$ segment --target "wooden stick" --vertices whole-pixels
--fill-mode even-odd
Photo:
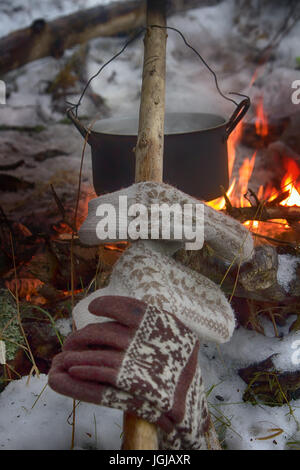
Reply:
[[[135,182],[152,181],[161,182],[163,174],[164,123],[165,107],[165,80],[166,58],[166,30],[158,28],[152,28],[148,26],[152,24],[166,26],[165,2],[160,0],[148,0],[147,7],[147,30],[144,41],[144,55],[143,76],[139,120],[139,127],[137,143],[135,150],[136,160],[136,169]],[[156,426],[143,420],[125,413],[124,422],[124,432],[123,449],[130,450],[158,450],[158,442]]]
[[[163,168],[164,130],[165,106],[165,82],[166,60],[166,30],[158,28],[148,28],[144,40],[145,45],[142,87],[139,120],[139,127],[137,143],[135,150],[136,160],[135,182],[148,181],[162,182]],[[165,15],[163,11],[164,2],[156,0],[148,0],[147,19],[147,25],[152,24],[166,26],[166,22]]]
[[[123,439],[122,450],[157,450],[158,446],[157,429],[155,425],[137,417],[129,414],[130,413],[125,413],[123,427]]]

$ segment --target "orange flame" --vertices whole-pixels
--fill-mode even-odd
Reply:
[[[263,102],[263,98],[262,96],[259,100],[257,107],[257,114],[255,122],[256,134],[262,137],[266,137],[268,134],[268,123],[266,115],[264,111]]]
[[[236,148],[240,141],[242,136],[243,130],[243,124],[244,123],[240,122],[231,134],[228,140],[228,168],[229,178],[231,178],[236,155]]]
[[[300,170],[297,164],[293,159],[286,157],[284,160],[284,164],[286,171],[286,173],[283,178],[281,187],[283,191],[289,191],[289,196],[284,200],[280,204],[284,206],[300,206],[300,195],[298,191],[295,186],[300,174]]]
[[[300,207],[300,169],[296,162],[291,158],[286,157],[283,162],[286,172],[281,181],[281,190],[278,190],[269,183],[265,187],[260,186],[257,195],[258,199],[270,202],[282,193],[288,191],[288,196],[279,203],[283,206],[296,206]],[[245,158],[238,172],[238,179],[233,179],[226,194],[232,204],[237,207],[245,207],[251,205],[244,197],[248,190],[248,185],[254,168],[256,151],[251,158]],[[236,154],[236,149],[241,139],[243,130],[241,123],[230,137],[228,144],[229,173],[231,177]],[[255,124],[256,133],[262,137],[267,136],[269,131],[267,118],[263,106],[263,98],[260,98],[256,111],[257,112]],[[216,210],[224,210],[226,202],[224,196],[207,203]],[[249,229],[258,229],[263,223],[255,220],[244,222]],[[289,227],[285,220],[278,220],[276,224],[280,224],[281,230]]]
[[[248,184],[252,174],[255,162],[256,155],[256,151],[251,158],[252,159],[246,158],[244,161],[240,169],[239,170],[239,178],[238,187],[239,185],[238,191],[240,195],[240,207],[243,207],[249,205],[249,202],[245,200],[244,195],[247,193],[248,189]]]

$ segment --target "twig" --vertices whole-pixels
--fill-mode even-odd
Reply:
[[[51,188],[54,199],[60,212],[62,216],[63,222],[71,228],[71,230],[76,232],[76,225],[69,221],[66,215],[66,212],[63,205],[60,200],[52,184],[50,184],[50,188]]]

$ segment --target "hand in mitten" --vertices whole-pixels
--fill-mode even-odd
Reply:
[[[103,241],[97,237],[96,228],[100,218],[97,211],[100,204],[109,204],[113,206],[116,214],[117,229],[115,233],[119,233],[120,226],[124,229],[133,217],[129,216],[126,211],[121,211],[119,205],[120,197],[127,197],[127,207],[141,204],[146,207],[149,214],[153,205],[167,204],[168,208],[174,205],[180,205],[183,211],[184,205],[189,204],[193,206],[203,204],[204,211],[200,213],[199,220],[193,217],[193,232],[197,227],[201,227],[204,232],[204,240],[213,248],[217,255],[231,263],[242,263],[247,261],[253,256],[253,240],[251,234],[242,224],[231,217],[213,209],[203,202],[194,198],[171,186],[164,183],[148,182],[140,182],[119,191],[103,195],[90,201],[89,206],[88,216],[84,223],[80,228],[79,235],[82,242],[88,245],[97,245],[103,242],[107,243],[120,240],[120,238],[109,238]],[[185,222],[183,219],[182,242],[189,242],[190,240],[186,237]],[[135,239],[131,239],[131,234],[126,231],[126,235],[123,240],[135,241]],[[171,223],[171,240],[175,230]],[[149,224],[148,233],[149,240],[151,237]],[[179,248],[176,244],[175,250]],[[162,239],[161,236],[157,239]]]
[[[209,422],[206,399],[197,362],[199,344],[196,336],[171,313],[160,310],[141,301],[132,298],[116,296],[104,296],[94,299],[89,305],[89,309],[92,314],[112,321],[91,324],[67,338],[62,353],[55,357],[49,375],[49,385],[58,392],[76,399],[121,409],[127,411],[151,422],[158,424],[162,431],[161,447],[175,449],[196,449],[205,448],[205,434],[208,430]]]

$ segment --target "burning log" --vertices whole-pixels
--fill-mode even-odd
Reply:
[[[285,219],[288,223],[293,222],[300,222],[300,207],[296,206],[288,206],[274,205],[270,203],[266,203],[259,206],[241,207],[243,208],[235,207],[227,207],[225,212],[234,218],[241,222],[245,222],[249,220],[267,221],[275,219]]]
[[[126,2],[112,2],[104,6],[99,6],[84,10],[47,22],[43,19],[35,20],[31,26],[14,32],[0,39],[0,76],[25,64],[49,56],[59,58],[63,55],[65,50],[79,44],[84,43],[96,37],[111,36],[127,33],[145,24],[145,0],[131,0]],[[219,0],[208,0],[200,2],[199,0],[173,0],[169,6],[169,14],[199,6],[204,6],[218,4]]]

